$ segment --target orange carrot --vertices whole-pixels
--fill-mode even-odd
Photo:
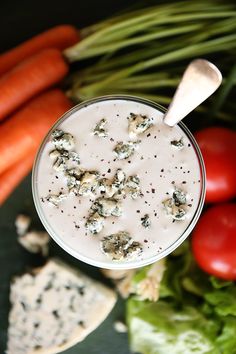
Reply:
[[[58,49],[47,49],[29,58],[22,62],[0,79],[0,120],[4,118],[11,113],[28,100],[39,93],[60,81],[67,73],[69,69],[68,66],[64,60],[61,53]]]
[[[9,168],[28,156],[35,153],[39,146],[41,141],[49,129],[58,118],[70,108],[72,107],[72,104],[62,91],[58,89],[54,89],[40,95],[32,100],[20,110],[13,115],[10,119],[0,125],[0,175]]]
[[[2,205],[7,198],[13,191],[22,180],[27,176],[31,169],[33,164],[34,156],[35,155],[29,155],[28,157],[24,158],[24,159],[8,169],[7,171],[0,175],[0,205]]]
[[[0,55],[0,75],[4,74],[11,69],[16,65],[23,60],[44,49],[51,48],[56,48],[60,50],[63,50],[79,41],[79,34],[76,28],[70,25],[60,25],[44,32],[28,40],[14,48]]]

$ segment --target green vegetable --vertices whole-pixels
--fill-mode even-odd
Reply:
[[[164,354],[168,353],[175,354],[200,354],[204,353],[213,354],[236,354],[236,284],[232,282],[221,281],[204,273],[198,268],[193,259],[186,241],[176,252],[168,257],[166,263],[166,269],[160,285],[160,290],[159,294],[160,298],[157,302],[141,301],[135,297],[130,297],[127,302],[127,321],[129,329],[131,348],[133,351],[145,354]]]
[[[109,19],[82,30],[83,39],[72,47],[65,50],[64,54],[70,62],[83,62],[80,70],[72,76],[70,80],[69,95],[76,101],[80,101],[101,95],[119,93],[137,95],[154,100],[161,104],[169,104],[171,98],[186,65],[190,60],[199,57],[213,58],[216,63],[228,79],[219,94],[219,99],[208,106],[218,117],[226,120],[231,119],[228,115],[228,110],[232,111],[235,109],[227,105],[227,112],[218,112],[224,105],[225,101],[235,84],[235,70],[230,71],[235,63],[236,45],[236,5],[231,1],[201,0],[197,2],[185,1],[170,1],[123,14]],[[201,111],[206,112],[206,108],[201,107]]]
[[[227,289],[227,291],[223,290],[216,290],[206,294],[205,296],[205,300],[210,304],[215,307],[215,311],[219,316],[223,316],[232,315],[236,317],[236,286],[232,286]]]
[[[213,352],[214,347],[214,340],[217,335],[219,328],[219,323],[212,319],[208,321],[202,313],[191,306],[185,306],[179,309],[175,307],[175,303],[168,303],[164,301],[159,301],[155,303],[140,302],[131,298],[128,302],[128,320],[131,344],[131,349],[136,352],[148,354],[165,354],[169,353],[174,354],[194,353],[198,354],[203,353],[221,353],[219,352]]]

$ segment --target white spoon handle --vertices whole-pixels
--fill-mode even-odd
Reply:
[[[186,116],[193,110],[209,97],[209,96],[213,94],[220,85],[222,81],[222,76],[220,72],[216,66],[210,62],[206,60],[202,59],[196,59],[190,63],[185,71],[181,81],[178,86],[171,103],[164,117],[164,123],[170,126],[174,126],[176,124]]]

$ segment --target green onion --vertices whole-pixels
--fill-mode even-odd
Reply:
[[[228,78],[217,98],[219,103],[211,103],[212,111],[220,117],[227,120],[229,116],[227,112],[218,112],[235,83],[235,67],[229,76],[230,69],[235,65],[236,47],[236,5],[229,0],[223,1],[201,0],[197,2],[185,1],[171,1],[153,6],[127,12],[81,30],[83,39],[76,45],[65,50],[64,54],[68,61],[81,63],[81,68],[71,76],[68,94],[77,102],[86,99],[101,95],[119,93],[137,95],[151,99],[163,104],[169,104],[175,88],[189,60],[199,57],[205,57],[211,59]],[[207,109],[203,108],[199,110],[206,113]]]

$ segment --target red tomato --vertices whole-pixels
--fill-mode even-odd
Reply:
[[[210,274],[214,275],[227,280],[236,280],[236,203],[228,203],[226,204],[219,204],[208,209],[201,217],[193,232],[192,239],[192,250],[199,267]]]
[[[236,132],[232,131],[229,129],[218,127],[210,127],[197,132],[195,137],[200,147],[202,153],[206,168],[207,183],[206,186],[206,202],[219,202],[226,201],[236,196]]]

